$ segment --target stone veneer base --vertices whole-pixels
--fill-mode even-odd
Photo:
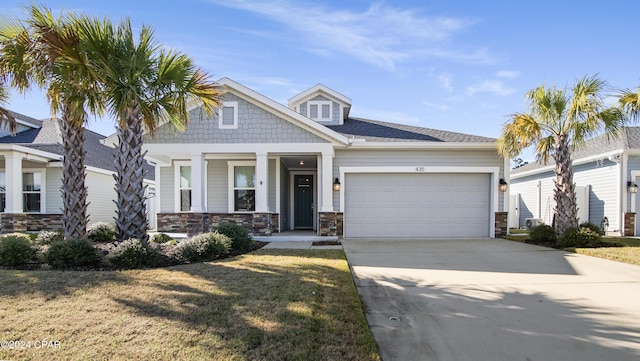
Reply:
[[[157,231],[171,233],[185,233],[189,236],[210,231],[221,224],[230,223],[241,225],[251,233],[256,236],[270,236],[274,231],[279,223],[279,215],[270,213],[204,213],[186,212],[184,213],[161,213],[157,214]]]
[[[62,228],[62,214],[49,214],[27,213],[14,214],[8,213],[2,213],[0,216],[0,233],[4,234],[16,232],[37,232],[44,230],[54,231]]]

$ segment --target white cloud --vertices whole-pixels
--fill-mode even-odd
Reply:
[[[503,70],[496,73],[497,78],[498,77],[505,78],[514,79],[520,75],[520,71],[510,70]]]
[[[338,53],[346,54],[388,70],[394,70],[398,63],[411,58],[423,56],[438,57],[459,61],[486,62],[490,60],[485,50],[475,51],[468,53],[440,48],[456,34],[472,26],[475,22],[469,19],[440,16],[425,16],[414,10],[396,8],[380,4],[374,4],[364,11],[330,9],[314,3],[289,0],[272,1],[262,0],[255,1],[241,0],[208,0],[218,5],[256,13],[272,20],[284,26],[290,41],[297,42],[304,50],[328,56]]]
[[[509,95],[513,93],[515,89],[508,88],[499,80],[486,80],[481,83],[473,85],[467,87],[467,93],[470,95],[483,92],[492,93],[503,96]]]

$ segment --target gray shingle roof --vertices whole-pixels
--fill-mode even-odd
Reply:
[[[14,112],[10,110],[9,111],[9,112],[13,117],[26,123],[28,123],[34,126],[39,127],[42,125],[42,121],[36,119],[19,113]]]
[[[605,135],[598,136],[589,140],[583,145],[573,151],[571,156],[573,160],[599,155],[618,150],[640,149],[640,127],[625,127],[620,135],[615,137],[608,137]],[[552,158],[545,164],[537,161],[512,170],[512,174],[516,174],[554,164]]]
[[[41,128],[32,129],[18,133],[16,136],[6,136],[0,138],[0,143],[9,144],[18,144],[26,147],[60,155],[63,155],[60,127],[60,122],[52,118],[41,122]],[[117,151],[113,148],[103,145],[100,141],[106,137],[89,130],[85,130],[85,141],[84,145],[86,152],[85,165],[115,172],[114,158]],[[147,173],[145,177],[147,179],[154,180],[155,174],[153,167],[147,164],[145,166]]]
[[[486,143],[495,142],[495,139],[491,138],[466,134],[400,124],[357,118],[350,118],[344,121],[344,125],[332,126],[326,127],[350,138],[353,137],[364,139],[369,142],[449,142],[472,143]]]

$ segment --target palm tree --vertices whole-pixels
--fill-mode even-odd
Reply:
[[[17,124],[13,115],[7,109],[0,105],[0,126],[5,125],[8,127],[11,134],[15,134],[17,130]],[[0,104],[5,104],[8,99],[8,93],[3,81],[0,81]]]
[[[81,43],[72,16],[56,19],[49,10],[43,7],[30,6],[27,27],[16,21],[0,29],[0,39],[2,43],[0,62],[3,72],[10,75],[12,85],[23,92],[34,84],[46,89],[52,112],[61,114],[61,125],[63,153],[63,168],[62,191],[63,207],[62,224],[65,238],[80,238],[85,236],[88,221],[87,206],[87,189],[85,185],[85,173],[84,126],[87,121],[87,110],[100,114],[101,108],[99,85],[93,75],[81,48]]]
[[[148,227],[146,215],[144,176],[144,155],[142,151],[144,131],[153,136],[158,125],[166,121],[179,129],[184,129],[188,122],[188,104],[195,103],[200,104],[206,113],[213,114],[220,103],[218,90],[207,74],[195,67],[191,58],[184,54],[161,48],[155,41],[151,28],[143,26],[136,42],[128,18],[115,27],[108,21],[85,19],[82,23],[82,37],[86,39],[90,57],[95,63],[101,78],[109,111],[117,118],[118,154],[115,161],[116,169],[117,211],[116,224],[119,230],[117,238],[120,242],[129,238],[137,238],[146,244]]]
[[[621,90],[617,96],[619,100],[618,103],[620,108],[631,120],[636,121],[640,120],[640,86],[634,90],[627,89]]]
[[[572,89],[559,89],[542,85],[528,92],[525,97],[529,102],[529,113],[517,113],[512,115],[510,121],[505,124],[501,135],[497,141],[498,150],[503,156],[516,157],[525,147],[534,146],[537,159],[546,163],[551,156],[555,163],[555,186],[554,199],[556,203],[555,214],[555,229],[560,234],[564,233],[567,229],[578,226],[575,192],[571,154],[576,147],[584,144],[586,140],[602,132],[610,136],[615,136],[623,129],[625,118],[619,109],[605,106],[603,99],[603,92],[607,86],[605,82],[595,76],[585,77],[577,81]]]

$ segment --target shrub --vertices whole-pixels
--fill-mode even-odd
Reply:
[[[215,232],[210,232],[197,235],[189,239],[180,242],[177,247],[177,254],[180,259],[187,262],[193,262],[209,260],[228,254],[231,248],[231,239],[225,235]]]
[[[555,229],[548,225],[544,224],[540,224],[532,229],[530,232],[529,237],[530,240],[536,242],[555,242],[557,239],[557,235]]]
[[[84,239],[69,239],[53,243],[44,254],[45,262],[54,268],[62,268],[79,267],[94,266],[100,264],[100,257],[98,253],[94,248],[90,242]]]
[[[584,248],[593,247],[597,246],[600,241],[601,237],[599,231],[595,231],[587,227],[576,227],[567,229],[560,238],[558,243],[560,247],[565,248],[575,247],[580,248]]]
[[[108,259],[109,263],[118,268],[139,268],[147,266],[152,266],[156,264],[159,254],[156,250],[143,244],[137,239],[132,238],[122,242],[109,254]]]
[[[579,225],[580,228],[587,228],[601,235],[604,235],[604,230],[599,226],[595,224],[589,222],[585,222]]]
[[[173,239],[171,236],[170,236],[164,233],[156,233],[158,234],[154,234],[151,238],[151,242],[156,243],[162,244],[163,243],[168,243],[174,240]]]
[[[232,243],[231,248],[234,251],[243,251],[248,250],[252,243],[252,240],[249,236],[248,231],[243,227],[239,225],[231,223],[225,223],[227,224],[222,224],[215,228],[218,233],[225,235],[230,238]]]
[[[36,242],[39,244],[44,245],[50,244],[64,240],[64,236],[62,232],[63,231],[49,231],[43,230],[38,233],[36,238]]]
[[[105,243],[115,241],[117,233],[117,229],[115,225],[110,223],[102,222],[98,222],[88,227],[87,234],[87,238],[94,242]]]
[[[35,259],[37,252],[35,248],[32,245],[28,236],[24,235],[10,234],[12,235],[7,235],[0,238],[0,266],[13,267],[22,264],[24,264]]]

